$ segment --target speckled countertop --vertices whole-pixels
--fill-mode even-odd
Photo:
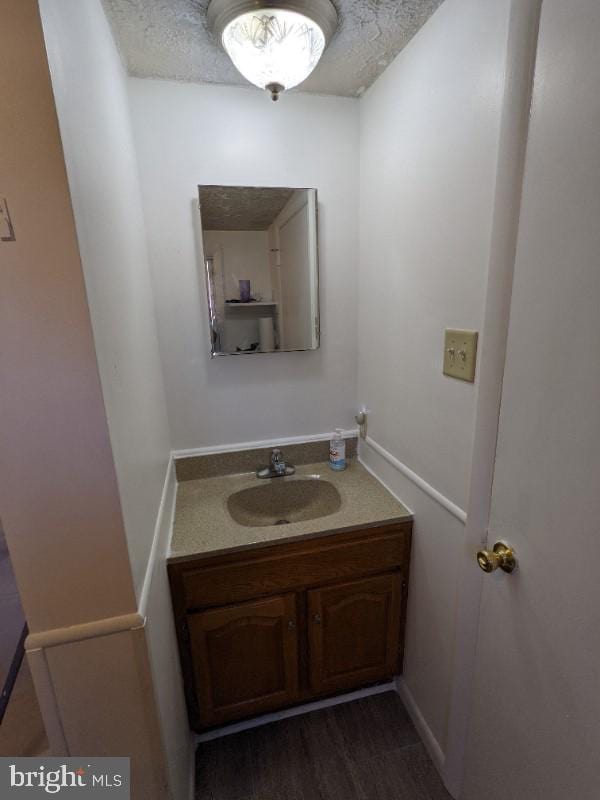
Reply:
[[[221,553],[317,536],[350,529],[356,526],[378,526],[387,522],[412,520],[410,512],[358,463],[352,460],[345,471],[338,472],[331,470],[326,462],[298,466],[293,477],[270,479],[279,482],[311,479],[328,481],[336,487],[342,500],[338,510],[323,517],[281,525],[247,526],[235,522],[227,508],[228,498],[236,492],[268,482],[257,479],[254,473],[247,473],[183,481],[178,486],[170,559],[193,556],[210,556]]]

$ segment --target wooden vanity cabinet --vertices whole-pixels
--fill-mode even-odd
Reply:
[[[402,581],[400,571],[388,574],[308,591],[308,619],[310,674],[311,687],[319,693],[364,685],[394,674],[398,666]]]
[[[214,556],[188,557],[171,561],[168,566],[190,724],[196,731],[382,681],[401,672],[403,640],[412,523],[407,521]]]
[[[295,594],[287,594],[190,614],[187,618],[194,677],[201,720],[207,724],[215,724],[229,719],[258,714],[293,703],[298,695],[298,645]]]

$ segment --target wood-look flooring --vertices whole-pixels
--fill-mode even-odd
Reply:
[[[283,720],[200,744],[197,751],[197,779],[196,800],[449,800],[450,796],[446,791],[397,694],[388,692]]]

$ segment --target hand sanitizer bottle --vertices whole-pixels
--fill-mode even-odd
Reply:
[[[346,469],[345,448],[345,441],[342,434],[342,429],[337,428],[334,433],[330,442],[330,455],[329,464],[331,469],[339,471]]]

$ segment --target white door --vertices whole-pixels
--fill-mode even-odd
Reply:
[[[282,326],[282,336],[286,349],[295,350],[303,350],[313,348],[317,346],[315,328],[317,316],[316,257],[316,194],[314,190],[297,190],[280,214],[276,222],[278,233],[280,264],[279,269],[280,293],[283,312],[281,316]]]
[[[467,800],[595,800],[600,797],[600,360],[600,2],[596,0],[546,0],[543,4],[510,322],[488,543],[503,539],[515,547],[519,568],[511,576],[498,571],[484,578],[473,709],[468,738],[465,779],[461,797]]]

